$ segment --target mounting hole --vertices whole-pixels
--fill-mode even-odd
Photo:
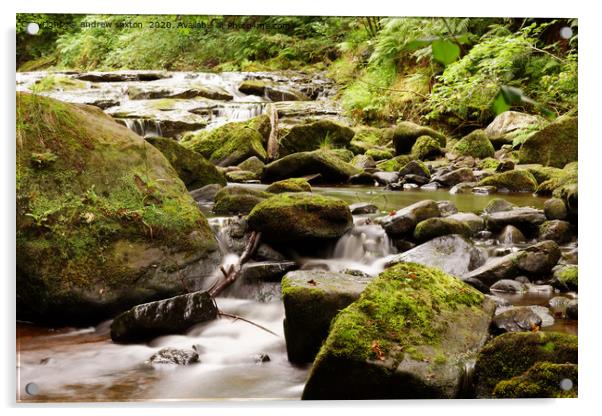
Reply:
[[[565,391],[568,391],[573,389],[573,384],[572,380],[565,378],[560,381],[560,388]]]
[[[39,392],[39,386],[35,383],[31,382],[33,383],[28,383],[25,387],[25,392],[29,395],[33,396],[38,394]]]
[[[566,26],[560,29],[560,37],[564,39],[570,39],[573,35],[573,31],[570,27]]]
[[[26,32],[31,35],[35,35],[39,32],[40,28],[38,24],[34,22],[31,22],[27,24],[26,28]]]

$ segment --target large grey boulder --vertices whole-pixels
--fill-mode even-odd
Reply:
[[[512,225],[516,227],[524,233],[530,234],[538,230],[539,225],[540,225],[547,220],[542,210],[529,207],[521,207],[505,211],[500,211],[485,215],[486,227],[493,232],[501,231],[506,225]]]

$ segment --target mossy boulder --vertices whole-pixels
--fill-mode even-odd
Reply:
[[[323,119],[310,123],[294,125],[279,141],[279,152],[280,156],[286,156],[295,153],[316,150],[326,146],[334,148],[345,148],[354,136],[354,131],[348,127],[327,119]]]
[[[440,216],[441,214],[438,204],[432,200],[422,200],[401,209],[385,217],[379,218],[377,221],[385,230],[389,235],[396,237],[400,237],[413,232],[416,224],[427,219]]]
[[[242,170],[249,171],[255,173],[259,178],[263,172],[265,165],[260,159],[255,156],[253,156],[238,164],[237,167]]]
[[[539,227],[538,239],[543,240],[552,240],[560,244],[568,242],[572,240],[573,234],[573,229],[572,225],[568,222],[563,220],[549,220],[542,223]]]
[[[500,381],[494,389],[492,394],[494,398],[576,398],[578,389],[578,366],[575,364],[559,364],[547,362],[538,362],[524,373],[520,375],[507,380]],[[565,385],[563,389],[563,383],[570,383]]]
[[[439,141],[429,136],[420,136],[416,141],[412,147],[411,152],[412,156],[417,159],[422,160],[430,160],[442,155],[443,153],[442,147],[440,145]]]
[[[578,265],[568,265],[554,270],[553,279],[553,285],[558,288],[565,291],[578,291]]]
[[[466,223],[454,219],[444,218],[429,218],[417,224],[413,234],[415,240],[421,243],[431,240],[434,238],[446,235],[457,234],[465,237],[469,237],[473,234],[471,228]]]
[[[430,180],[431,175],[429,170],[427,166],[423,162],[419,160],[413,160],[408,163],[402,167],[399,171],[400,176],[411,175],[415,175],[423,177]]]
[[[302,399],[389,399],[452,398],[461,396],[461,382],[465,361],[472,359],[488,337],[488,329],[495,306],[493,302],[460,280],[437,269],[411,263],[402,263],[387,269],[368,284],[359,299],[340,312],[332,323],[329,334],[316,358],[303,393]]]
[[[184,293],[183,281],[193,288],[219,264],[220,256],[217,242],[208,224],[172,166],[160,151],[95,107],[64,103],[50,98],[18,92],[17,97],[16,241],[17,289],[17,318],[38,321],[63,321],[69,323],[88,323],[107,318],[134,305]]]
[[[258,181],[259,177],[255,172],[244,170],[232,170],[226,172],[226,177],[229,182],[242,183],[253,181]]]
[[[539,130],[545,125],[545,121],[542,117],[514,111],[505,111],[497,116],[484,130],[487,135],[496,149],[498,149],[505,144],[520,144],[531,134]]]
[[[561,168],[571,162],[577,161],[578,155],[578,118],[566,116],[558,119],[539,131],[533,134],[527,138],[521,147],[519,153],[519,163],[534,163]]]
[[[214,199],[215,203],[213,209],[213,213],[220,215],[232,215],[247,214],[260,202],[272,196],[270,193],[241,186],[229,186],[218,191]]]
[[[402,168],[408,163],[415,159],[408,155],[400,155],[388,160],[381,161],[376,164],[376,167],[381,170],[387,172],[398,172]]]
[[[385,160],[393,158],[394,156],[393,152],[387,149],[375,148],[371,148],[365,152],[365,155],[372,157],[375,161]]]
[[[421,126],[410,122],[405,121],[388,130],[385,134],[385,139],[392,141],[397,155],[400,155],[410,153],[418,138],[422,136],[428,136],[436,140],[440,148],[446,146],[446,140],[444,135],[428,127]]]
[[[265,148],[270,131],[269,116],[263,115],[246,121],[229,123],[210,131],[201,131],[197,133],[189,133],[183,136],[181,144],[186,147],[201,154],[211,162],[220,166],[234,166],[253,156],[263,161],[268,157]]]
[[[463,138],[454,145],[453,150],[456,153],[466,156],[470,156],[481,159],[494,156],[494,148],[486,134],[483,130],[475,130]]]
[[[266,88],[269,84],[265,81],[261,80],[245,80],[239,85],[238,90],[244,94],[262,96],[264,95]]]
[[[188,189],[196,189],[209,184],[215,184],[226,185],[227,182],[224,174],[202,156],[191,150],[182,146],[172,139],[157,137],[150,137],[145,140],[159,150],[168,160]]]
[[[334,155],[344,162],[349,163],[350,163],[354,156],[353,152],[347,149],[343,148],[330,148],[330,147],[326,149],[330,154]]]
[[[512,209],[516,208],[516,205],[504,199],[500,198],[494,198],[489,202],[483,210],[483,212],[487,214],[491,214],[499,212],[511,211]]]
[[[551,178],[541,183],[538,187],[536,193],[542,195],[552,195],[553,197],[562,199],[567,207],[569,214],[576,215],[578,211],[578,165],[576,161],[568,164],[559,172],[555,175],[552,175]]]
[[[262,232],[262,238],[269,242],[276,243],[283,243],[298,244],[329,241],[339,238],[353,226],[353,219],[347,203],[335,198],[304,192],[298,193],[284,193],[276,195],[260,203],[254,207],[248,217],[248,222],[250,229]]]
[[[491,397],[495,388],[501,380],[507,380],[522,374],[538,362],[567,363],[577,363],[578,357],[577,337],[572,335],[552,332],[543,332],[518,332],[506,333],[492,339],[481,351],[478,356],[475,367],[475,377],[478,397]]]
[[[495,171],[501,163],[500,161],[496,159],[491,157],[487,157],[480,161],[479,161],[478,165],[477,165],[479,169],[486,170],[490,170]]]
[[[567,216],[567,208],[563,200],[559,198],[551,198],[546,200],[544,204],[544,214],[548,220],[564,220]]]
[[[356,155],[349,163],[356,168],[361,170],[368,169],[374,169],[376,166],[375,160],[370,156],[361,154],[360,155]]]
[[[496,174],[485,178],[480,181],[478,185],[481,186],[494,186],[499,189],[506,189],[512,192],[535,192],[537,188],[537,182],[533,175],[527,171],[523,170],[513,170]]]
[[[307,180],[303,178],[293,178],[275,182],[266,188],[266,192],[274,193],[295,192],[311,192],[311,186]]]
[[[298,363],[307,363],[313,361],[323,342],[327,337],[331,321],[340,311],[359,298],[361,293],[369,282],[370,278],[348,274],[316,270],[288,272],[282,279],[282,298],[285,310],[284,331],[289,362]]]
[[[284,179],[319,174],[319,180],[328,183],[346,183],[350,177],[362,171],[350,164],[343,161],[335,154],[327,150],[317,150],[310,152],[301,152],[286,156],[267,165],[263,174],[262,180],[269,183]]]

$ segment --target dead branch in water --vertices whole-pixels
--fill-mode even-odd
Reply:
[[[246,322],[259,328],[275,336],[280,337],[278,334],[272,331],[267,328],[252,321],[237,315],[226,313],[220,311],[218,312],[219,316],[223,316],[231,318],[235,320],[240,320]]]
[[[236,266],[232,265],[226,271],[223,266],[220,269],[225,278],[221,282],[217,282],[207,291],[211,296],[215,298],[236,280],[240,274],[242,267],[251,257],[257,248],[259,244],[261,233],[255,231],[252,232],[248,242]]]
[[[267,144],[267,154],[269,160],[273,160],[277,159],[279,150],[278,145],[278,112],[276,108],[273,104],[269,104],[267,108],[268,115],[270,119],[271,130],[269,136]]]

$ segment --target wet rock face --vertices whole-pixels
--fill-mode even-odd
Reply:
[[[218,311],[214,301],[207,292],[195,292],[163,300],[139,305],[117,316],[111,325],[111,339],[117,343],[132,343],[143,342],[162,335],[182,333],[193,325],[217,318]]]
[[[388,234],[392,236],[402,236],[413,231],[418,222],[431,218],[440,216],[439,208],[436,202],[432,200],[423,200],[402,209],[393,214],[379,219],[378,221]]]
[[[526,234],[530,234],[538,230],[538,228],[546,219],[543,211],[528,207],[521,207],[503,211],[494,212],[485,216],[487,229],[495,232],[501,230],[506,226],[511,224]]]
[[[284,330],[289,361],[296,363],[305,363],[313,361],[322,343],[326,339],[331,321],[341,309],[343,309],[357,299],[365,288],[370,278],[351,274],[312,270],[288,272],[282,281],[282,295],[285,311]]]
[[[445,173],[435,176],[434,175],[432,179],[437,182],[446,187],[451,187],[457,184],[464,182],[475,182],[475,177],[471,168],[464,167]]]
[[[421,264],[427,266],[439,268],[445,272],[455,276],[460,277],[480,266],[485,262],[485,256],[483,252],[472,244],[468,239],[455,235],[449,235],[436,238],[428,242],[411,249],[397,256],[386,264],[389,267],[399,263],[410,262]]]
[[[464,364],[473,357],[488,337],[488,329],[495,303],[458,279],[436,269],[409,263],[402,263],[387,270],[370,282],[358,300],[339,313],[331,325],[329,334],[316,358],[303,393],[302,399],[358,399],[453,398],[460,396]]]
[[[276,195],[258,204],[251,212],[248,217],[249,229],[261,232],[264,240],[269,242],[294,244],[315,243],[330,241],[340,237],[353,226],[353,219],[348,206],[344,201],[334,198],[303,192],[285,193]]]
[[[153,366],[160,365],[177,365],[186,366],[200,362],[198,353],[193,350],[172,348],[167,346],[151,356],[146,363]]]

